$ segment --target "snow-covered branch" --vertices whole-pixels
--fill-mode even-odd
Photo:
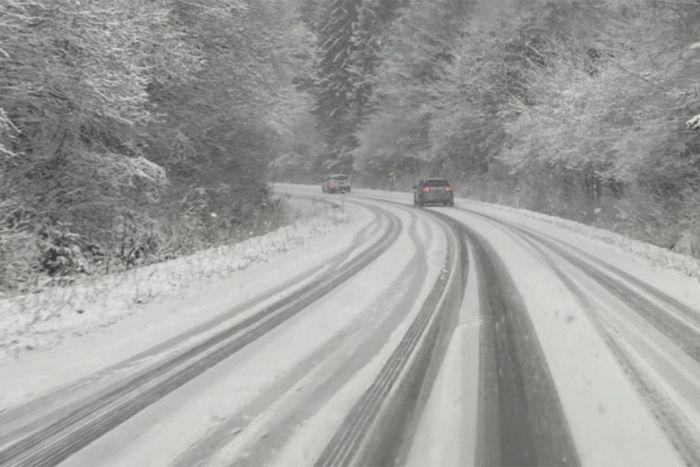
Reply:
[[[698,114],[693,117],[686,122],[685,124],[688,129],[697,131],[700,130],[700,114]]]

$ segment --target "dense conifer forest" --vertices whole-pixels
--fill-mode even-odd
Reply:
[[[243,238],[284,222],[268,184],[274,180],[314,182],[329,172],[349,172],[357,184],[389,189],[389,172],[396,174],[396,188],[408,189],[420,175],[447,175],[461,196],[522,207],[596,225],[684,253],[700,255],[700,135],[685,123],[700,113],[700,0],[209,0],[0,0],[0,291],[22,290],[39,276],[59,277],[119,270]]]

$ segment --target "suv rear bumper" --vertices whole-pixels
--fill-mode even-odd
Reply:
[[[422,195],[418,197],[418,202],[424,205],[442,205],[447,204],[454,205],[454,196],[452,195],[428,196]]]
[[[327,191],[330,193],[345,192],[351,192],[351,186],[335,186],[333,187],[328,187]]]

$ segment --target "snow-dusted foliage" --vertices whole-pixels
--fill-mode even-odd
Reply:
[[[256,263],[264,262],[304,245],[314,239],[332,232],[346,220],[346,213],[327,204],[294,202],[291,208],[296,212],[294,221],[269,233],[232,244],[220,245],[167,261],[113,274],[79,278],[74,283],[7,297],[0,296],[0,361],[6,355],[16,355],[27,350],[48,348],[72,335],[86,334],[138,312],[140,306],[156,301],[170,300],[195,295],[204,287],[215,282],[229,280],[238,272]]]
[[[255,0],[219,0],[203,2],[120,0],[70,0],[38,1],[0,0],[0,255],[0,291],[25,288],[35,273],[51,272],[60,275],[86,269],[94,271],[134,266],[134,254],[146,263],[258,231],[271,215],[265,181],[268,161],[297,136],[293,131],[297,122],[309,109],[308,99],[294,84],[311,59],[303,53],[312,40],[296,15],[295,1],[274,3]],[[216,210],[217,219],[205,215]]]
[[[700,33],[700,3],[596,0],[551,2],[539,0],[515,1],[402,1],[385,22],[377,21],[378,15],[364,15],[376,3],[370,0],[351,2],[354,10],[342,9],[332,18],[354,21],[353,28],[343,23],[357,38],[374,17],[376,27],[368,40],[332,40],[333,47],[345,44],[342,54],[329,54],[331,64],[344,67],[343,92],[331,93],[362,115],[335,140],[350,141],[353,167],[368,184],[388,186],[391,171],[403,180],[417,179],[421,175],[442,174],[465,183],[465,194],[492,201],[510,203],[611,228],[679,251],[696,252],[700,243],[696,205],[700,202],[700,136],[693,130],[700,126],[695,116],[700,109],[699,55],[695,43]],[[362,86],[351,86],[357,69],[362,69]],[[364,62],[353,63],[353,57],[364,57]]]
[[[686,127],[691,130],[696,130],[694,131],[700,130],[700,114],[694,116],[686,122]]]

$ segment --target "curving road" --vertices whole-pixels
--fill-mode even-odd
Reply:
[[[283,185],[280,189],[298,197],[313,198],[346,211],[349,220],[334,237],[258,268],[256,277],[272,277],[284,270],[284,279],[266,282],[245,274],[237,279],[251,286],[219,312],[143,348],[121,348],[124,353],[100,370],[72,378],[7,405],[0,413],[0,465],[418,465],[700,465],[700,285],[646,265],[613,247],[550,224],[485,205],[459,200],[455,208],[416,209],[408,194],[360,190],[349,195],[320,195],[318,187]]]

